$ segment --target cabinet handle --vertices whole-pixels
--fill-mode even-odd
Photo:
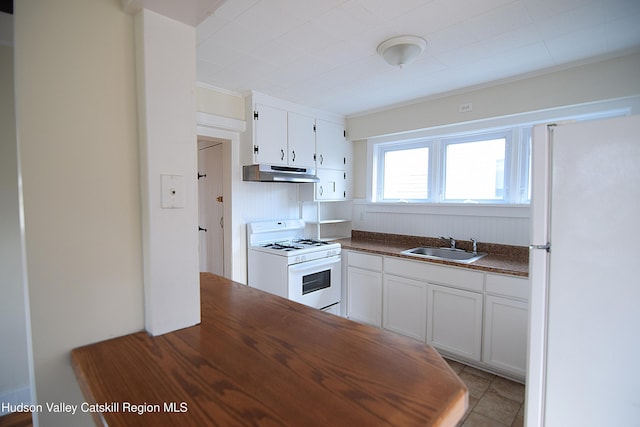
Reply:
[[[283,149],[281,149],[281,161],[285,160],[284,159],[285,153]]]
[[[319,193],[321,197],[323,194],[323,186],[321,186],[323,185],[319,186]]]
[[[320,163],[322,166],[323,162],[323,156],[321,153],[320,158]]]
[[[295,162],[295,150],[292,150],[292,162]]]

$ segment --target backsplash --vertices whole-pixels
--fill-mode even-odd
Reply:
[[[354,203],[352,227],[353,230],[413,236],[432,237],[442,236],[449,237],[462,241],[474,238],[481,242],[500,244],[504,245],[529,246],[530,224],[528,207],[515,208],[493,207],[452,207],[391,206],[379,206],[363,203]]]

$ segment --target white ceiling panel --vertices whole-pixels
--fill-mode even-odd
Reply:
[[[356,114],[472,86],[544,71],[550,68],[640,49],[640,0],[291,0],[228,0],[197,27],[197,76],[199,81],[236,92],[255,90],[290,101],[342,114]],[[397,35],[416,35],[427,39],[427,49],[417,61],[403,69],[396,69],[386,64],[376,53],[377,46],[386,39]]]

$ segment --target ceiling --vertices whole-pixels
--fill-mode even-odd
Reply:
[[[640,1],[636,0],[226,0],[216,11],[197,26],[197,78],[199,82],[240,93],[253,90],[312,107],[346,115],[353,115],[440,94],[578,63],[640,49]],[[389,66],[375,53],[378,43],[397,35],[416,35],[428,40],[427,48],[417,61],[402,69]]]

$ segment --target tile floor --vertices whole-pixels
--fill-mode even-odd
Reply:
[[[469,407],[463,419],[457,426],[461,427],[522,427],[524,423],[524,409],[525,389],[524,385],[477,369],[449,359],[445,359],[463,382],[467,385],[469,392]]]

